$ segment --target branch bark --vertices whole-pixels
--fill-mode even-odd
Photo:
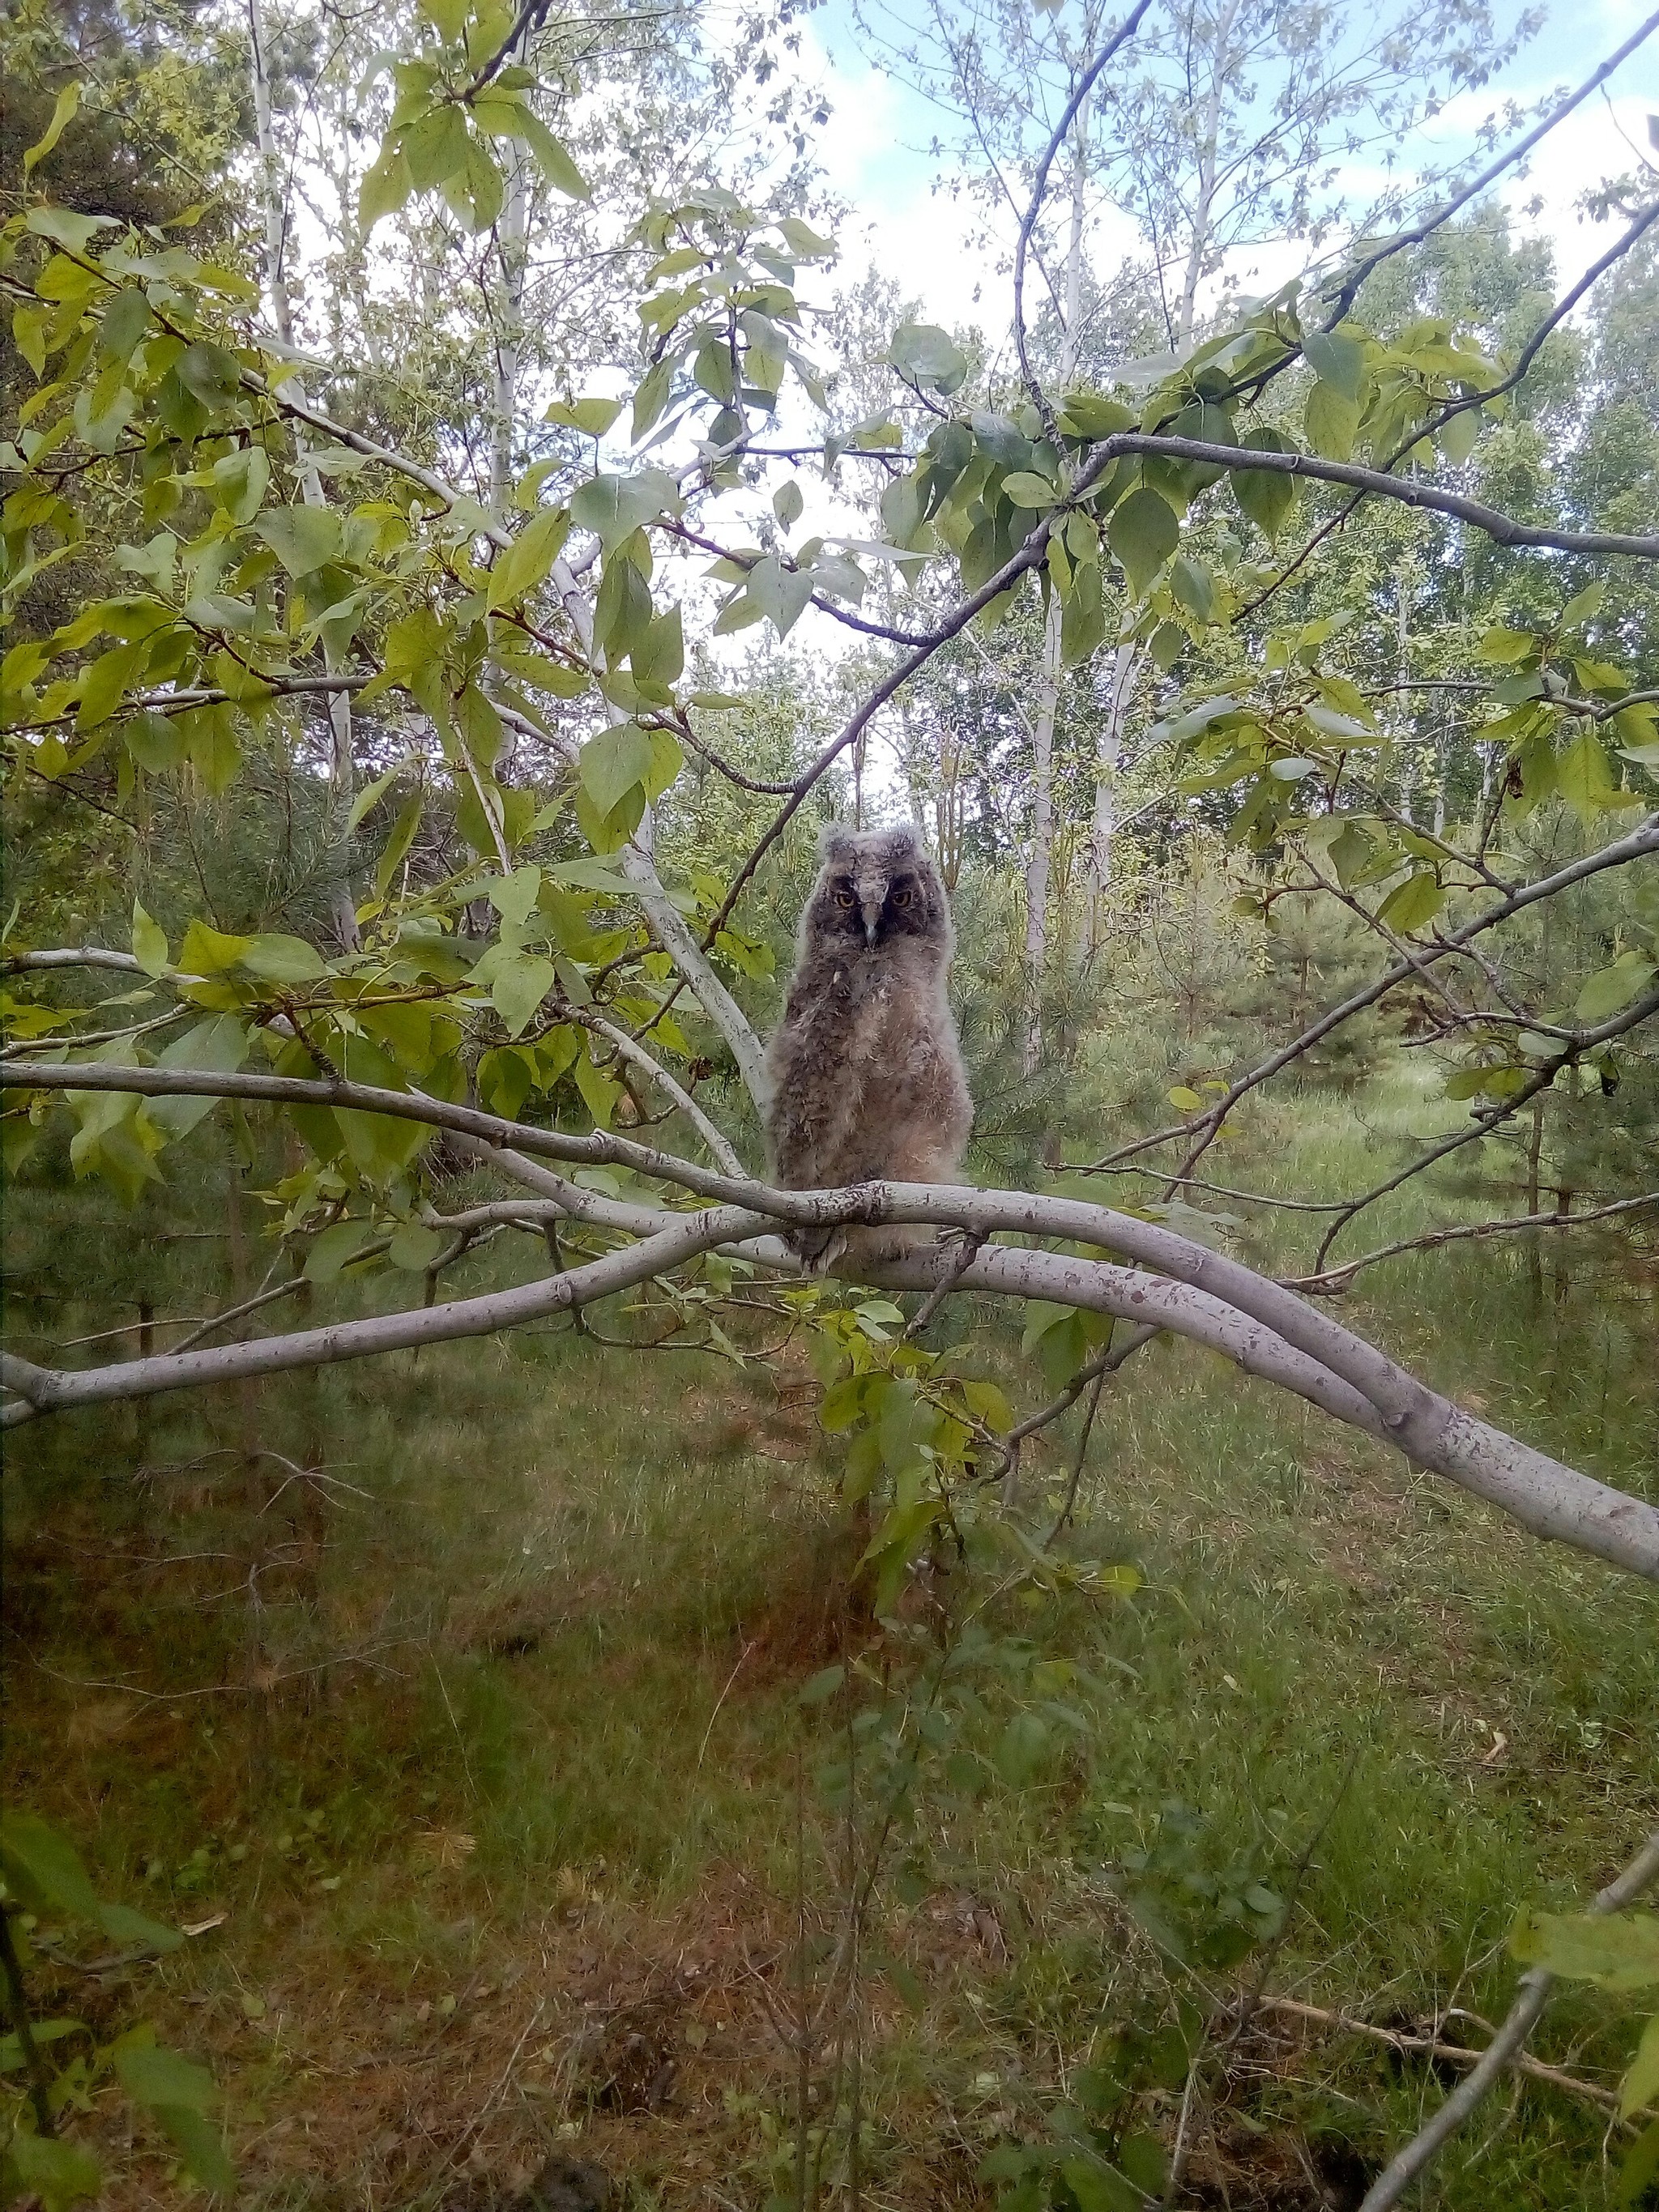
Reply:
[[[607,1132],[582,1136],[520,1124],[428,1097],[340,1081],[80,1063],[71,1066],[25,1063],[0,1066],[0,1087],[102,1091],[149,1096],[237,1097],[380,1111],[454,1130],[501,1148],[590,1164],[623,1164],[750,1216],[757,1224],[925,1224],[983,1239],[1004,1233],[1089,1243],[1124,1255],[1152,1274],[1035,1250],[983,1250],[959,1278],[962,1288],[1073,1304],[1170,1328],[1236,1358],[1497,1506],[1532,1530],[1659,1581],[1659,1508],[1585,1476],[1470,1415],[1286,1288],[1158,1224],[1077,1200],[945,1186],[877,1182],[843,1190],[793,1192],[714,1172]],[[283,1357],[284,1339],[191,1356],[216,1364],[147,1387],[145,1392],[243,1370],[225,1364],[251,1355],[259,1373],[426,1340],[379,1333],[401,1325],[395,1317],[308,1334],[336,1348]],[[8,1423],[82,1399],[130,1395],[110,1369],[65,1376],[14,1361],[5,1378],[27,1403],[5,1409]],[[521,1317],[491,1297],[444,1310],[454,1335],[482,1334]],[[933,1254],[878,1271],[874,1279],[902,1287],[931,1288],[954,1258]],[[623,1271],[613,1288],[641,1279],[613,1255]],[[750,1232],[723,1228],[714,1243]]]

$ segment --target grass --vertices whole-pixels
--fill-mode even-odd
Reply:
[[[927,1662],[925,1591],[905,1601],[911,1637],[876,1641],[845,1595],[854,1547],[799,1364],[740,1371],[699,1356],[630,1356],[553,1334],[393,1358],[240,1395],[70,1417],[20,1431],[8,1474],[7,1788],[76,1838],[106,1893],[206,1930],[159,1964],[50,1989],[102,2033],[142,2013],[218,2074],[250,2203],[271,2208],[492,2204],[561,2147],[598,2160],[640,2208],[792,2203],[799,1978],[820,1989],[847,1883],[831,1777],[849,1705],[798,1698],[830,1660],[867,1653],[854,1704],[902,1698]],[[1658,1812],[1655,1593],[1555,1547],[1189,1346],[1141,1352],[1102,1404],[1073,1555],[1137,1562],[1144,1584],[1115,1602],[1027,1589],[990,1607],[988,1655],[939,1701],[940,1735],[883,1865],[862,1974],[864,2200],[872,2206],[988,2205],[978,2166],[998,2144],[1059,2142],[1105,2068],[1127,2081],[1114,2126],[1171,2141],[1188,2057],[1160,2061],[1155,2038],[1265,1971],[1269,1990],[1410,2031],[1455,2004],[1490,2021],[1513,1991],[1504,1940],[1518,1904],[1579,1901],[1626,1859]],[[1364,1275],[1344,1312],[1433,1382],[1571,1462],[1654,1495],[1659,1389],[1650,1280],[1610,1244],[1594,1267],[1564,1240],[1543,1259],[1541,1298],[1521,1252],[1466,1244]],[[1427,2067],[1376,2044],[1269,2015],[1198,2075],[1187,2202],[1285,2211],[1358,2203],[1365,2179],[1443,2092]],[[1535,2083],[1498,2097],[1436,2170],[1421,2201],[1449,2212],[1612,2203],[1598,2109]],[[1401,1085],[1261,1107],[1212,1173],[1247,1188],[1351,1189],[1449,1109]],[[1539,2053],[1605,2087],[1634,2046],[1631,2006],[1566,1996],[1534,2039]],[[79,2124],[111,2152],[113,2204],[167,2201],[166,2157],[100,2100]],[[16,1197],[12,1230],[26,1288],[101,1201],[40,1189]],[[208,1310],[216,1245],[141,1243],[122,1264],[170,1272],[162,1310]],[[1231,1899],[1261,1881],[1291,1906],[1283,1941],[1225,1965]],[[1021,1375],[1007,1317],[968,1309],[944,1319],[982,1372]],[[1450,1201],[1413,1187],[1352,1231],[1346,1250],[1413,1232]],[[333,1477],[326,1494],[243,1464],[249,1437]],[[1064,1486],[1075,1430],[1029,1462],[1032,1515]],[[827,2041],[810,2064],[813,2116],[850,2094]],[[41,1320],[61,1337],[125,1317],[87,1299]],[[1241,1252],[1285,1259],[1283,1227],[1238,1231]],[[216,1225],[213,1188],[156,1219]],[[248,1568],[264,1602],[251,1643]]]

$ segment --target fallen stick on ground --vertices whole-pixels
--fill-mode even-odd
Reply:
[[[1472,2068],[1486,2055],[1482,2051],[1445,2043],[1434,2038],[1388,2029],[1344,2014],[1284,1997],[1263,1996],[1257,2001],[1258,2007],[1386,2043],[1399,2051],[1417,2052]],[[1522,2052],[1510,2062],[1520,2073],[1616,2112],[1619,2100],[1615,2092],[1586,2081]]]

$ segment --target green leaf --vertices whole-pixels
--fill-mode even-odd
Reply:
[[[71,2018],[31,2021],[32,2037],[37,2046],[45,2047],[74,2034],[89,2034],[90,2031],[83,2021]],[[0,2037],[0,2073],[18,2071],[26,2063],[21,2045],[15,2032]]]
[[[562,143],[538,118],[526,110],[520,133],[529,144],[549,183],[568,197],[579,200],[590,200],[592,190]]]
[[[121,645],[99,656],[81,673],[76,723],[77,730],[88,730],[107,720],[123,699],[126,688],[149,655],[148,644]]]
[[[50,2138],[19,2130],[13,2135],[0,2161],[0,2180],[3,2179],[5,2202],[16,2193],[38,2196],[45,2212],[68,2212],[70,2207],[97,2197],[101,2189],[102,2174],[98,2161],[86,2149],[58,2138]]]
[[[599,474],[580,487],[571,500],[570,513],[576,524],[598,534],[607,555],[638,528],[665,510],[678,514],[680,504],[677,482],[666,471],[649,467],[628,477]]]
[[[541,870],[536,864],[528,864],[515,869],[510,876],[490,882],[487,888],[490,901],[505,922],[521,929],[536,907],[541,888]]]
[[[542,955],[516,954],[496,961],[490,981],[490,997],[511,1037],[517,1037],[526,1027],[558,979],[552,962]]]
[[[1012,1789],[1021,1790],[1032,1779],[1047,1758],[1052,1741],[1050,1729],[1037,1713],[1022,1711],[1010,1718],[993,1753],[993,1761],[1004,1782]]]
[[[447,100],[418,114],[402,130],[401,146],[416,189],[423,191],[435,188],[464,169],[471,142],[460,109]]]
[[[1345,462],[1351,457],[1359,418],[1358,405],[1333,385],[1321,380],[1308,395],[1304,415],[1304,431],[1310,447],[1324,459]]]
[[[386,1255],[391,1265],[405,1272],[422,1273],[429,1267],[444,1249],[446,1239],[444,1233],[414,1219],[403,1224],[393,1237]]]
[[[1070,434],[1096,442],[1131,426],[1135,419],[1131,410],[1118,400],[1096,392],[1083,390],[1066,393],[1060,403],[1059,413],[1060,428]]]
[[[846,1678],[846,1671],[843,1666],[837,1664],[823,1668],[811,1677],[798,1693],[798,1702],[805,1707],[824,1703],[839,1690]]]
[[[224,934],[198,920],[192,920],[187,927],[179,963],[179,970],[191,975],[209,975],[219,974],[240,963],[252,941],[250,938]]]
[[[803,262],[833,259],[839,250],[832,239],[817,234],[805,222],[793,216],[780,218],[777,225],[795,259]]]
[[[1016,471],[1004,479],[1003,490],[1016,505],[1027,508],[1042,510],[1054,506],[1060,497],[1060,490],[1045,477],[1028,471]]]
[[[211,2193],[228,2195],[235,2191],[237,2171],[226,2153],[220,2131],[194,2106],[179,2104],[157,2104],[151,2108],[151,2116],[165,2130],[179,2153],[183,2165],[191,2177]]]
[[[241,1022],[233,1013],[222,1012],[203,1021],[171,1042],[157,1057],[163,1067],[227,1074],[240,1067],[246,1054],[247,1036]],[[186,1134],[212,1111],[217,1102],[211,1097],[187,1096],[145,1101],[145,1111],[154,1125],[175,1139]]]
[[[1379,923],[1405,934],[1421,928],[1442,909],[1446,896],[1431,868],[1413,872],[1391,891],[1376,911]]]
[[[1177,602],[1200,623],[1207,625],[1215,619],[1215,594],[1212,573],[1202,562],[1182,554],[1173,563],[1170,574],[1170,587]]]
[[[320,1231],[312,1241],[303,1271],[307,1281],[322,1284],[333,1281],[372,1235],[371,1224],[359,1218],[336,1222]]]
[[[593,1064],[591,1055],[593,1040],[589,1039],[589,1050],[575,1060],[574,1073],[577,1087],[597,1127],[607,1129],[611,1125],[617,1102],[622,1095],[622,1084]]]
[[[351,836],[380,799],[404,771],[406,763],[398,762],[368,784],[356,795],[347,817],[345,835]]]
[[[131,949],[143,971],[155,979],[169,973],[171,963],[167,937],[165,933],[138,902],[134,900]]]
[[[684,673],[685,660],[682,611],[677,605],[652,621],[645,635],[635,641],[631,656],[633,674],[642,684],[654,684],[672,687]]]
[[[1230,481],[1235,499],[1243,513],[1271,539],[1276,538],[1297,501],[1297,482],[1289,473],[1237,469],[1231,472]],[[1278,430],[1259,426],[1247,432],[1241,442],[1246,449],[1285,453],[1293,449]]]
[[[1622,955],[1613,963],[1591,975],[1582,988],[1574,1007],[1575,1019],[1587,1025],[1599,1024],[1632,1000],[1659,972],[1652,960],[1633,950]]]
[[[73,252],[84,252],[100,229],[110,227],[118,219],[106,215],[83,215],[59,206],[31,208],[25,217],[27,229]]]
[[[1166,1093],[1169,1102],[1179,1110],[1188,1114],[1201,1111],[1204,1103],[1200,1094],[1189,1086],[1182,1085],[1171,1087]]]
[[[425,798],[424,789],[417,787],[399,812],[386,846],[374,870],[374,881],[376,896],[384,897],[392,878],[414,841],[423,814]]]
[[[279,933],[264,933],[246,941],[246,949],[241,956],[241,965],[258,978],[282,984],[291,984],[314,980],[326,973],[326,964],[314,946],[295,935]]]
[[[1501,627],[1492,627],[1485,632],[1477,648],[1480,659],[1498,665],[1517,662],[1532,655],[1538,647],[1538,641],[1534,633]]]
[[[775,514],[781,525],[787,530],[793,529],[804,511],[804,495],[797,481],[792,477],[780,486],[774,495],[772,502]]]
[[[1303,709],[1306,719],[1323,736],[1348,744],[1372,742],[1375,733],[1361,723],[1328,707],[1316,703],[1311,703]]]
[[[497,555],[490,572],[488,590],[489,604],[494,611],[521,598],[544,581],[562,549],[571,524],[571,512],[562,507],[542,510],[519,532],[509,548]]]
[[[1572,598],[1563,611],[1558,628],[1564,631],[1577,628],[1592,618],[1600,609],[1605,596],[1605,581],[1598,579]]]
[[[962,1384],[963,1397],[971,1413],[994,1431],[1006,1432],[1014,1425],[1012,1409],[1004,1392],[996,1383],[982,1380],[969,1380]]]
[[[325,507],[302,505],[273,511],[264,515],[255,525],[255,533],[270,547],[289,575],[299,580],[339,556],[341,547],[341,526],[339,514]]]
[[[268,458],[262,446],[250,445],[221,459],[213,467],[215,495],[220,505],[240,526],[250,524],[258,512],[269,483],[270,470]]]
[[[1644,2130],[1626,2152],[1620,2171],[1617,2202],[1621,2212],[1631,2212],[1645,2193],[1650,2184],[1659,2175],[1659,2120],[1656,2120]],[[1652,130],[1650,118],[1650,136],[1659,137]]]
[[[780,638],[787,636],[811,600],[814,586],[811,574],[785,568],[775,556],[767,556],[750,572],[746,597],[765,618],[772,622]]]
[[[608,817],[629,790],[643,782],[652,767],[649,735],[632,721],[618,724],[599,733],[582,748],[580,762],[580,781],[601,817]]]
[[[623,401],[606,398],[589,397],[568,403],[554,402],[546,409],[544,419],[594,439],[602,438],[611,428],[622,410]]]
[[[1620,2117],[1628,2119],[1659,2099],[1659,2014],[1647,2021],[1634,2058],[1620,2087]]]
[[[26,177],[49,155],[57,144],[64,129],[77,111],[82,87],[80,79],[73,79],[58,92],[52,114],[42,137],[25,150],[23,156],[23,172]]]
[[[1177,549],[1180,535],[1178,520],[1168,503],[1150,488],[1143,486],[1131,492],[1113,511],[1107,529],[1111,550],[1121,564],[1136,598],[1143,597],[1165,560]]]
[[[1601,1915],[1522,1915],[1510,1937],[1510,1948],[1516,1959],[1566,1978],[1590,1981],[1604,1990],[1618,1992],[1659,1987],[1659,1917],[1632,1911]]]
[[[414,178],[399,138],[389,138],[372,167],[364,176],[359,192],[358,220],[365,237],[385,215],[402,210],[416,189]]]
[[[1064,597],[1061,606],[1061,656],[1064,665],[1072,667],[1088,659],[1104,640],[1105,617],[1101,572],[1096,561],[1079,563],[1073,572],[1071,589]]]
[[[9,1887],[33,1911],[64,1914],[76,1920],[99,1924],[100,1903],[76,1851],[57,1831],[33,1814],[8,1810],[0,1814],[0,1868]]]
[[[1064,2180],[1080,2212],[1143,2212],[1147,2201],[1141,2191],[1109,2168],[1075,2159],[1065,2160],[1060,2170]]]
[[[185,1939],[179,1931],[158,1922],[135,1909],[118,1903],[101,1903],[99,1916],[104,1933],[112,1942],[122,1946],[140,1947],[154,1955],[165,1955],[181,1948]]]
[[[1556,757],[1555,770],[1558,790],[1581,818],[1587,821],[1599,812],[1610,807],[1635,803],[1634,794],[1622,793],[1614,781],[1607,750],[1595,731],[1587,728]]]
[[[969,365],[966,356],[945,330],[937,325],[904,323],[894,332],[888,359],[900,374],[917,384],[929,386],[941,394],[948,395],[957,391],[966,380]]]
[[[636,641],[648,631],[653,612],[649,586],[632,562],[621,556],[606,562],[595,605],[593,622],[594,641],[605,653],[607,665],[614,671],[629,655]]]
[[[1464,408],[1445,420],[1436,432],[1437,443],[1448,461],[1459,466],[1470,457],[1478,443],[1482,426],[1481,410],[1478,408]]]
[[[1303,338],[1303,355],[1320,380],[1331,386],[1357,410],[1361,399],[1364,385],[1365,357],[1364,345],[1336,331],[1329,333],[1312,331]]]

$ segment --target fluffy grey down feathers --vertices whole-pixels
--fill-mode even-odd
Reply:
[[[773,1091],[768,1131],[775,1180],[786,1188],[839,1188],[880,1179],[949,1183],[957,1177],[974,1114],[945,988],[954,940],[945,890],[917,833],[910,828],[854,833],[831,827],[822,840],[820,872],[801,918],[794,969],[783,1017],[767,1052]],[[860,1240],[866,1257],[884,1256],[911,1239],[892,1231]]]

